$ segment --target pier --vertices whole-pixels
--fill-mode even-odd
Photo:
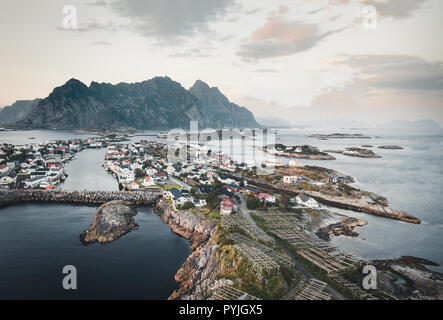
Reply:
[[[127,201],[134,205],[151,205],[157,200],[163,196],[163,192],[161,188],[148,188],[138,191],[69,191],[47,190],[20,190],[0,191],[0,208],[15,204],[26,202],[48,202],[74,204],[91,205],[100,205],[110,201],[116,200]]]

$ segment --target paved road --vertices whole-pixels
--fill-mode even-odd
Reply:
[[[301,275],[301,279],[300,283],[283,297],[284,300],[288,299],[294,295],[306,281],[313,278],[322,281],[324,281],[321,279],[310,270],[298,261],[294,255],[292,254],[282,246],[275,241],[276,246],[283,250],[292,260],[296,268]],[[247,209],[246,202],[243,196],[239,194],[241,201],[239,205],[240,211],[244,214],[248,221],[250,221],[253,225],[261,230],[257,225],[253,219],[250,214],[251,210]],[[328,285],[324,290],[330,293],[335,300],[346,300],[346,298],[338,292]]]

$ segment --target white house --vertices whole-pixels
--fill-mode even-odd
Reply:
[[[139,185],[135,182],[133,182],[127,187],[131,190],[137,190],[139,189]]]
[[[318,202],[314,199],[304,194],[299,194],[295,199],[296,202],[301,205],[312,208],[319,208],[320,206]]]
[[[302,180],[301,179],[299,176],[284,176],[282,181],[284,182],[282,183],[289,184],[293,184],[298,182]]]
[[[157,174],[157,170],[154,168],[147,168],[145,171],[148,176],[153,176],[156,172]]]
[[[142,185],[145,187],[150,187],[154,185],[155,185],[155,183],[153,179],[154,178],[148,177],[147,177],[143,180]]]
[[[168,166],[165,171],[169,174],[167,175],[173,175],[175,173],[176,169],[172,166]]]
[[[183,195],[178,189],[174,188],[172,188],[169,192],[171,197],[173,200],[175,205],[182,205],[188,201],[189,200],[185,197]]]

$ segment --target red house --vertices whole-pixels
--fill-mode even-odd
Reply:
[[[233,205],[232,201],[228,198],[226,198],[221,202],[220,209],[220,213],[223,215],[227,215],[231,214],[233,209]]]

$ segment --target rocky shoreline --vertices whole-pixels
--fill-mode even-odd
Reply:
[[[344,197],[331,197],[315,191],[304,191],[303,193],[326,205],[333,207],[371,214],[415,224],[421,224],[421,220],[418,218],[396,209],[391,208],[387,205],[377,204],[375,201],[367,199],[352,199]],[[252,179],[245,178],[248,184],[254,186],[265,189],[292,196],[297,196],[301,193],[281,188],[264,183],[256,181]]]
[[[344,219],[336,223],[328,224],[330,225],[320,228],[316,233],[316,235],[323,240],[328,241],[334,236],[340,236],[357,237],[360,235],[354,231],[354,228],[363,226],[367,225],[367,222],[362,220],[350,217],[345,217]]]
[[[347,148],[343,150],[324,150],[324,152],[342,154],[346,156],[356,157],[363,158],[381,158],[381,156],[376,154],[372,151],[367,149],[361,148],[357,148],[353,147],[355,148]]]
[[[175,276],[175,280],[179,285],[177,289],[170,295],[169,300],[180,299],[186,300],[191,299],[203,299],[201,284],[212,272],[217,265],[216,258],[216,252],[219,246],[215,243],[214,239],[217,233],[216,223],[202,217],[198,217],[192,213],[185,211],[176,211],[168,199],[162,198],[153,206],[154,212],[161,218],[163,222],[168,224],[173,232],[191,241],[191,247],[194,251],[192,253],[182,265],[177,272]]]

